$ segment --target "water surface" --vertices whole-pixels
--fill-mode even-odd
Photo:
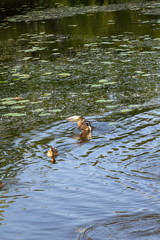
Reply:
[[[3,20],[0,25],[0,86],[1,136],[0,173],[3,179],[4,186],[0,193],[0,220],[1,238],[6,239],[72,239],[159,239],[160,235],[159,222],[159,201],[160,197],[159,184],[159,154],[160,148],[159,127],[160,123],[159,114],[160,70],[159,66],[160,58],[160,16],[152,10],[160,8],[159,3],[152,3],[142,7],[135,5],[128,9],[124,6],[106,11],[98,10],[90,12],[83,6],[83,14],[72,14],[67,17],[60,16],[55,18],[46,19],[45,15],[39,20],[30,19],[26,13],[26,20],[16,15]],[[74,115],[83,115],[96,127],[93,132],[92,139],[81,141],[76,138],[80,133],[75,123],[67,122],[66,117]],[[47,152],[50,146],[56,146],[59,152],[56,163],[52,164],[47,156]]]

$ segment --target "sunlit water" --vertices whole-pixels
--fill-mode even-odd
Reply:
[[[159,165],[160,143],[160,110],[159,98],[160,62],[160,15],[146,15],[144,9],[137,8],[133,10],[127,10],[92,13],[54,20],[22,22],[1,22],[1,36],[0,79],[1,99],[0,103],[1,119],[1,139],[0,172],[3,178],[4,186],[0,193],[0,224],[1,238],[6,240],[13,239],[77,239],[81,240],[126,239],[159,239],[160,235],[159,221],[160,213],[159,203],[160,199],[159,182],[160,176]],[[91,139],[83,141],[77,139],[80,133],[75,123],[67,122],[66,117],[77,114],[85,116],[95,127]],[[59,152],[56,163],[52,164],[46,153],[51,146],[56,146]],[[160,6],[152,4],[151,8]]]

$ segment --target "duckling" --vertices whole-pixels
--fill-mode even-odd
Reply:
[[[65,120],[72,122],[78,122],[78,129],[80,129],[84,135],[87,133],[91,133],[94,127],[93,127],[89,121],[84,118],[80,116],[73,116],[68,118]]]
[[[2,181],[1,176],[0,177],[0,190],[4,185]]]
[[[52,147],[51,147],[47,153],[47,156],[51,158],[51,163],[55,163],[55,159],[58,155],[58,150],[56,148]]]

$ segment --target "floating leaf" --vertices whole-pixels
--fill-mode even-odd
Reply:
[[[71,75],[70,73],[61,73],[57,75],[64,77],[67,77]]]
[[[86,62],[84,62],[83,65],[87,65],[93,63],[90,61]]]
[[[12,105],[17,103],[17,102],[13,100],[8,100],[10,101],[5,101],[1,103],[4,105]]]
[[[13,97],[10,97],[6,98],[2,98],[1,101],[9,101],[15,99]]]
[[[102,102],[107,103],[112,102],[114,100],[110,100],[100,99],[95,102],[104,103]]]
[[[30,75],[28,74],[21,74],[18,76],[22,79],[25,79],[30,77]]]
[[[7,107],[5,106],[0,106],[0,109],[5,109]]]
[[[8,114],[3,114],[3,116],[9,116],[16,117],[25,116],[27,114],[21,113],[6,113]]]
[[[145,73],[142,71],[135,71],[135,73],[141,74]]]
[[[0,81],[0,83],[6,83],[8,81]]]
[[[108,82],[104,84],[109,85],[110,85],[118,83],[116,82]]]
[[[21,60],[27,61],[33,58],[31,57],[25,57]]]
[[[44,101],[32,101],[34,102],[29,102],[32,104],[42,103]]]
[[[132,108],[138,108],[140,106],[136,104],[132,104],[127,107]]]
[[[117,107],[117,105],[107,105],[106,108],[113,108]]]
[[[101,42],[101,44],[106,45],[112,44],[112,42]]]
[[[67,25],[70,27],[77,27],[79,25]]]
[[[26,107],[24,106],[12,106],[11,109],[20,109]]]
[[[114,62],[106,61],[102,62],[101,63],[105,65],[110,65],[114,64]]]
[[[59,109],[52,109],[49,111],[54,112],[61,112],[63,110]]]
[[[83,95],[89,95],[91,93],[85,92],[80,93]]]
[[[151,74],[142,74],[143,77],[147,77],[152,75]]]
[[[122,113],[126,113],[131,111],[131,109],[122,109],[121,111]]]
[[[52,75],[54,73],[52,72],[46,72],[42,75],[48,76],[46,75]]]
[[[52,114],[50,113],[43,113],[39,114],[39,116],[48,116]]]
[[[45,93],[44,96],[49,96],[53,93]]]
[[[32,112],[38,112],[36,113],[41,112],[45,109],[41,108],[37,108],[39,109],[32,110]]]
[[[29,100],[22,100],[18,101],[18,103],[26,103],[31,101]]]
[[[41,51],[46,49],[46,47],[33,47],[30,49],[28,49],[23,52],[29,53],[27,52],[31,53],[29,52]]]
[[[49,62],[46,60],[40,60],[40,62],[45,63]]]
[[[92,87],[101,87],[101,84],[94,84],[92,85],[90,86]]]
[[[121,60],[121,62],[126,63],[132,61],[129,59],[125,59],[127,60]]]
[[[11,75],[14,77],[18,77],[13,80],[25,79],[30,77],[30,75],[29,74],[25,74],[15,73]]]
[[[106,79],[101,79],[100,78],[99,83],[107,83],[109,81]]]

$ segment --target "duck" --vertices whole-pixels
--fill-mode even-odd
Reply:
[[[47,153],[47,156],[51,158],[51,163],[55,163],[55,159],[58,155],[58,150],[54,147],[50,147],[50,148]]]
[[[2,180],[0,175],[0,190],[4,185]]]
[[[79,116],[73,116],[65,119],[70,122],[78,122],[78,129],[80,129],[82,133],[82,135],[86,135],[87,133],[89,133],[87,134],[92,133],[92,131],[94,128],[89,121],[84,118],[85,117]]]

